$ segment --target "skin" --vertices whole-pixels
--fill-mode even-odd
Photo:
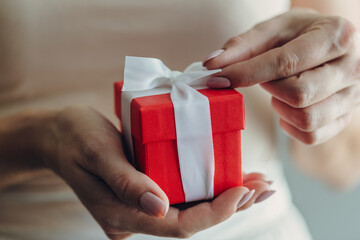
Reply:
[[[258,25],[248,32],[230,40],[224,45],[225,52],[206,62],[206,68],[223,68],[222,76],[230,80],[233,87],[242,87],[259,84],[273,96],[273,108],[281,117],[281,127],[297,141],[293,142],[293,153],[300,163],[311,172],[317,173],[327,179],[336,179],[339,167],[348,166],[352,176],[359,176],[356,159],[359,154],[352,148],[345,149],[341,158],[334,153],[337,147],[357,142],[357,123],[350,120],[349,114],[355,115],[357,94],[358,62],[357,30],[345,19],[325,16],[309,10],[295,10]],[[134,233],[143,233],[161,236],[178,237],[185,238],[227,219],[238,210],[237,205],[243,196],[252,189],[256,190],[255,194],[240,210],[250,207],[259,195],[270,188],[263,175],[255,173],[245,176],[244,187],[233,188],[223,193],[211,202],[205,202],[183,210],[170,207],[165,215],[148,216],[140,204],[140,200],[144,193],[150,192],[156,195],[168,208],[168,199],[162,190],[149,178],[135,170],[128,162],[122,150],[121,134],[109,121],[96,111],[88,108],[70,107],[59,111],[31,111],[5,117],[0,119],[0,181],[2,188],[24,180],[28,173],[49,169],[53,170],[69,184],[82,202],[111,239],[123,239]],[[316,167],[319,159],[326,159],[325,164],[335,170],[321,170]],[[287,117],[295,114],[306,120],[304,126],[302,122]],[[314,112],[318,112],[319,119],[313,122]],[[342,103],[341,107],[333,111],[335,103]],[[357,182],[355,177],[348,182]],[[332,84],[324,84],[326,79]],[[311,87],[311,91],[301,91]],[[317,145],[315,148],[304,145]]]
[[[67,182],[102,228],[110,239],[123,239],[134,233],[143,233],[152,235],[183,238],[219,223],[227,219],[237,211],[249,208],[260,194],[268,190],[270,186],[263,175],[258,173],[246,174],[244,178],[244,186],[230,189],[221,194],[211,202],[204,202],[182,210],[169,206],[168,198],[158,185],[145,175],[135,169],[127,160],[123,151],[121,134],[108,120],[95,110],[89,108],[75,107],[69,107],[59,111],[29,111],[0,119],[0,172],[2,188],[19,181],[23,181],[27,173],[44,169],[51,169]],[[168,211],[151,217],[143,208],[140,203],[141,196],[148,192],[153,193],[163,201]],[[256,189],[255,193],[249,201],[238,210],[237,204],[250,189]]]
[[[360,110],[357,108],[352,111],[352,118],[347,126],[337,136],[322,144],[310,147],[295,141],[291,142],[294,159],[297,165],[309,174],[327,183],[332,187],[340,190],[353,188],[359,184],[360,178],[360,161],[358,161],[360,154],[358,147],[360,141],[358,137],[360,133],[359,123],[360,119]],[[322,13],[329,15],[335,15],[344,17],[350,20],[358,30],[360,27],[360,16],[357,11],[360,7],[360,2],[356,0],[342,1],[334,1],[320,0],[316,1],[306,0],[298,0],[292,1],[294,7],[310,7]]]
[[[229,79],[231,87],[246,87],[258,84],[265,90],[272,95],[272,106],[274,110],[280,117],[280,126],[292,139],[291,143],[292,153],[297,165],[318,178],[325,180],[333,186],[343,188],[356,186],[359,182],[360,170],[358,160],[360,152],[356,146],[359,142],[360,131],[359,122],[360,83],[359,78],[360,48],[359,33],[355,25],[345,18],[326,15],[309,9],[293,9],[284,14],[259,24],[247,32],[232,38],[223,46],[224,51],[220,55],[205,62],[205,66],[209,69],[221,68],[222,72],[215,77]],[[323,1],[293,1],[294,6],[313,7],[320,9],[323,5],[325,13],[333,13],[337,10],[341,13],[346,13],[358,24],[356,11],[350,1],[343,4],[338,1]]]

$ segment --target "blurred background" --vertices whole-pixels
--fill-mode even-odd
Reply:
[[[310,178],[293,165],[289,155],[283,150],[281,153],[285,173],[293,195],[293,200],[295,204],[302,213],[306,221],[313,236],[314,240],[356,240],[360,239],[360,209],[359,205],[360,199],[360,187],[344,192],[340,192],[330,188],[324,184],[315,179]],[[286,137],[282,131],[280,134],[280,144],[286,144]]]

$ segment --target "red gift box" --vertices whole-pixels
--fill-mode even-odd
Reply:
[[[144,173],[157,183],[167,195],[171,204],[181,203],[185,202],[185,196],[182,184],[177,149],[175,121],[173,105],[169,94],[156,95],[136,98],[131,101],[131,128],[136,168],[140,171]],[[244,129],[244,106],[243,95],[233,89],[203,89],[198,91],[209,99],[212,129],[215,166],[214,185],[214,196],[218,195],[229,188],[242,185],[241,150],[241,130]],[[115,96],[115,111],[120,120],[121,118],[121,93],[123,82],[117,82],[114,84]]]

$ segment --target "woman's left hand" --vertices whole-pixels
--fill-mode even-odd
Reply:
[[[221,72],[208,81],[208,86],[213,88],[230,87],[244,87],[259,84],[272,95],[272,106],[280,116],[280,125],[288,134],[306,144],[318,144],[324,142],[339,133],[350,121],[352,113],[360,102],[360,43],[359,32],[348,20],[338,17],[321,15],[312,10],[302,9],[294,9],[284,14],[259,24],[247,32],[232,38],[224,45],[223,50],[214,51],[203,63],[209,69],[223,68]]]

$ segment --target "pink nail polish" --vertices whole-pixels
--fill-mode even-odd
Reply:
[[[270,185],[274,184],[273,183],[273,181],[272,180],[266,181],[264,181]]]
[[[223,50],[225,49],[221,49],[217,50],[209,54],[203,62],[203,67],[205,63],[211,59],[212,59],[218,56],[225,51]]]
[[[164,217],[166,214],[168,209],[165,203],[158,197],[152,193],[148,192],[147,192],[143,194],[140,199],[140,204],[146,213],[152,216],[160,217]]]
[[[255,203],[259,203],[267,199],[271,196],[277,191],[273,190],[269,190],[271,191],[266,191],[259,195],[255,201],[253,202]]]
[[[237,209],[241,208],[241,207],[249,201],[254,194],[255,192],[254,188],[253,190],[252,190],[244,195],[240,201],[239,202],[237,206]]]
[[[230,87],[231,83],[230,82],[227,78],[221,77],[213,77],[207,81],[206,85],[210,88],[225,88]]]

